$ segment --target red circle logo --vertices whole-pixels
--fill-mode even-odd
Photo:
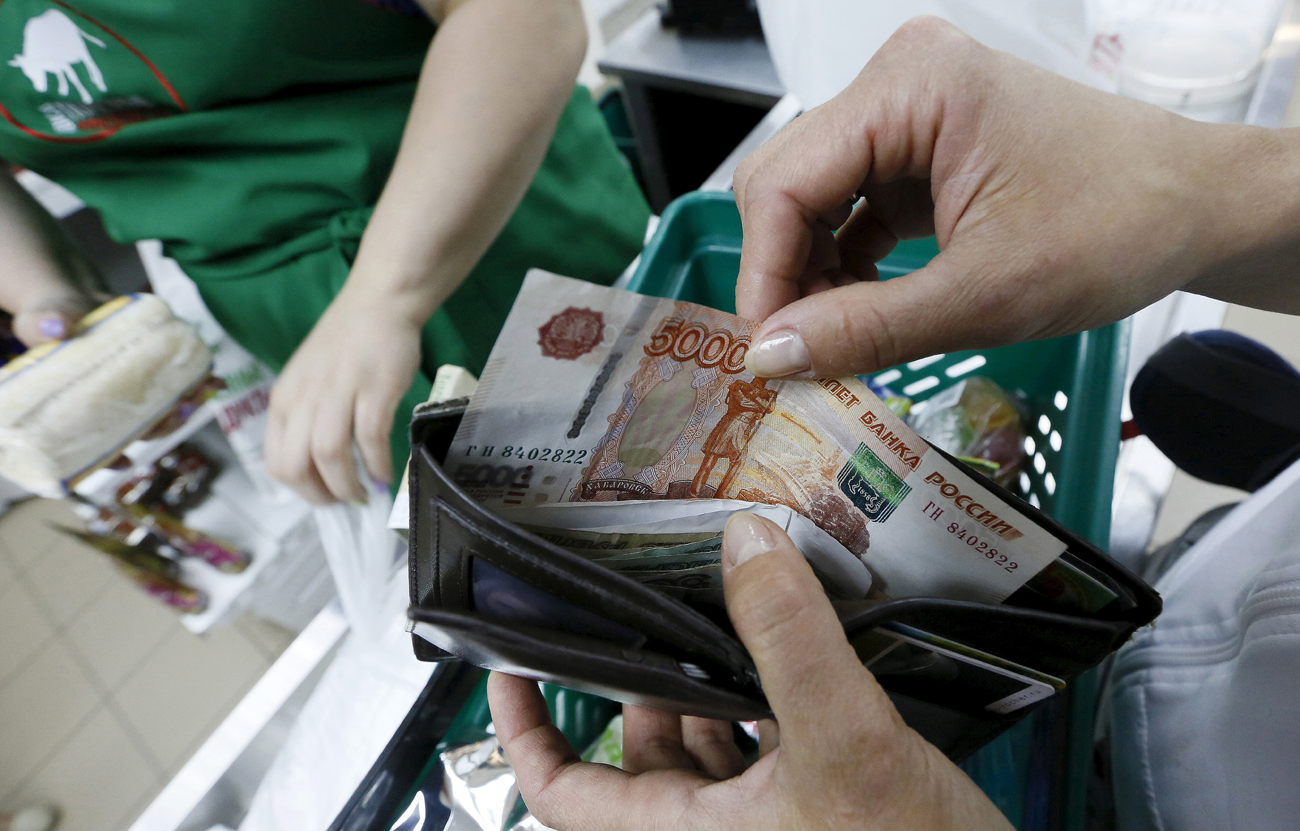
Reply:
[[[539,329],[539,345],[544,356],[564,360],[575,360],[593,350],[603,339],[604,324],[602,313],[593,310],[570,307],[553,317]]]

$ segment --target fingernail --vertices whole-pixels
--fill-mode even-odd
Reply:
[[[761,554],[767,553],[775,548],[775,541],[766,525],[758,518],[749,513],[737,512],[730,517],[725,528],[723,543],[723,555],[731,569]]]
[[[372,484],[376,491],[383,492],[387,492],[390,488],[389,482],[376,478],[371,480]]]
[[[811,363],[808,351],[803,339],[796,331],[784,330],[769,336],[750,349],[746,356],[746,368],[752,373],[759,376],[776,378],[793,376],[798,377],[811,377]]]
[[[61,339],[65,337],[67,329],[65,321],[57,317],[47,317],[40,320],[38,327],[39,332],[44,337],[55,339]]]

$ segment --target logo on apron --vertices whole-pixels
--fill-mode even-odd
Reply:
[[[20,69],[28,78],[37,92],[46,93],[49,87],[49,75],[53,75],[58,85],[58,95],[64,97],[70,95],[70,88],[75,88],[84,104],[91,105],[94,100],[78,75],[77,64],[83,65],[90,81],[100,92],[108,92],[103,74],[89,51],[87,44],[93,44],[101,49],[107,48],[105,42],[85,32],[64,13],[56,9],[51,9],[27,21],[23,31],[23,51],[8,62],[9,66]]]
[[[8,13],[27,18],[21,29],[20,49],[0,70],[25,75],[25,83],[0,74],[0,117],[31,137],[62,143],[92,142],[108,138],[130,124],[187,111],[185,104],[161,71],[142,53],[111,28],[61,0],[36,1],[48,8],[32,15],[32,0],[5,3],[0,0],[0,33],[19,30],[4,20]],[[117,92],[114,77],[135,90]],[[171,101],[165,105],[156,99],[164,96]],[[29,84],[31,92],[23,94]]]

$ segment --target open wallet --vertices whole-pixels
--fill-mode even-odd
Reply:
[[[472,664],[670,712],[734,721],[772,718],[753,662],[720,608],[689,604],[551,543],[477,504],[441,467],[469,401],[460,399],[418,407],[411,425],[409,571],[411,628],[416,656],[428,662],[458,658]],[[983,486],[1068,545],[1062,559],[1103,593],[1100,609],[1067,608],[1060,600],[1022,588],[999,604],[926,597],[834,602],[846,634],[909,725],[954,760],[960,760],[999,735],[1080,674],[1097,665],[1160,612],[1161,599],[1149,586],[1086,540],[992,482],[980,478]],[[971,468],[947,458],[973,476]]]

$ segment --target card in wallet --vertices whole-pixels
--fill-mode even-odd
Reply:
[[[557,546],[500,517],[469,498],[441,467],[469,399],[420,406],[411,424],[413,456],[410,474],[410,614],[416,654],[423,660],[459,658],[473,664],[671,712],[729,720],[771,718],[753,662],[725,618],[714,609],[697,608]],[[1149,586],[1087,541],[990,481],[982,485],[1067,545],[1061,561],[1071,574],[1083,574],[1105,602],[1068,606],[1027,584],[1000,604],[930,597],[835,602],[847,637],[869,665],[881,655],[881,638],[910,637],[912,666],[895,659],[877,668],[877,677],[908,724],[953,759],[961,759],[1008,729],[1056,690],[1100,662],[1160,612],[1160,598]],[[938,644],[938,649],[917,650],[918,643]]]

